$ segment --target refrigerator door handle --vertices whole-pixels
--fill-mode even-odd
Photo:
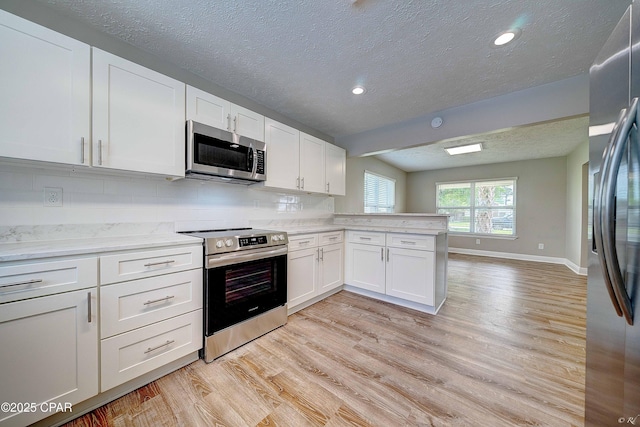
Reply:
[[[593,213],[593,218],[592,222],[593,226],[593,243],[595,247],[593,251],[597,256],[603,276],[605,285],[612,304],[618,316],[622,316],[622,311],[619,304],[613,289],[613,285],[611,281],[610,276],[605,259],[603,247],[603,239],[601,221],[601,200],[600,196],[601,180],[602,172],[597,172],[594,176],[594,180],[595,186],[594,190]],[[616,133],[616,129],[613,130],[612,135]]]
[[[608,146],[603,155],[601,184],[600,189],[600,215],[599,220],[601,227],[604,260],[617,302],[628,324],[633,325],[633,308],[629,297],[626,291],[624,280],[619,263],[615,240],[616,181],[623,155],[625,154],[626,142],[632,130],[634,124],[638,122],[637,116],[638,112],[638,98],[634,98],[628,110],[622,113],[610,140]]]

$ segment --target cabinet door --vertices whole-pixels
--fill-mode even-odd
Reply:
[[[308,192],[325,193],[325,142],[319,139],[301,132],[300,137],[300,189]]]
[[[289,189],[298,189],[299,183],[299,138],[300,132],[293,128],[265,117],[265,142],[267,145],[267,163],[266,167],[267,175],[267,181],[263,184],[267,187]]]
[[[95,288],[4,304],[0,306],[0,342],[2,346],[0,353],[0,402],[31,402],[35,403],[54,402],[75,404],[98,394],[98,323],[96,313],[97,292]],[[33,412],[17,414],[8,412],[0,412],[0,425],[27,425],[52,414],[38,410]]]
[[[344,251],[342,243],[339,243],[320,247],[319,280],[319,295],[344,285],[344,267]]]
[[[90,49],[88,45],[0,10],[0,57],[3,63],[0,69],[0,156],[69,164],[88,164],[90,129]]]
[[[346,244],[345,271],[345,283],[357,287],[384,294],[385,292],[385,274],[384,247],[353,243]]]
[[[176,177],[184,177],[185,167],[185,84],[176,80],[93,47],[93,165],[100,167],[166,175]]]
[[[231,122],[232,130],[238,134],[264,142],[265,140],[265,118],[261,115],[245,108],[231,103]]]
[[[231,114],[230,110],[231,104],[230,102],[191,86],[186,86],[186,119],[194,121],[223,130],[231,131]]]
[[[386,275],[386,294],[400,298],[431,306],[434,306],[434,252],[396,248],[387,248],[388,256]]]
[[[287,275],[287,288],[288,310],[314,297],[317,293],[317,289],[318,261],[317,257],[318,253],[318,247],[288,252]]]
[[[325,160],[326,164],[325,169],[326,183],[327,185],[326,192],[332,195],[340,195],[344,196],[346,193],[346,151],[343,149],[334,145],[326,143],[325,148]]]

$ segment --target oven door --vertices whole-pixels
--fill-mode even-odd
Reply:
[[[207,256],[205,274],[205,335],[210,336],[223,329],[285,304],[287,299],[287,246],[275,249],[260,249],[231,254]]]

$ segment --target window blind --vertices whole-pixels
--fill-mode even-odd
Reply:
[[[378,212],[389,213],[394,212],[395,206],[395,180],[390,178],[367,171],[364,172],[364,213],[371,213]]]

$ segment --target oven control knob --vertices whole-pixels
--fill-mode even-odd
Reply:
[[[216,242],[215,246],[218,248],[222,248],[224,244],[223,241],[220,240]]]
[[[277,241],[279,240],[277,235],[272,235],[271,238],[272,241]]]
[[[227,239],[225,242],[225,244],[228,248],[229,247],[233,245],[233,241],[231,239]]]

